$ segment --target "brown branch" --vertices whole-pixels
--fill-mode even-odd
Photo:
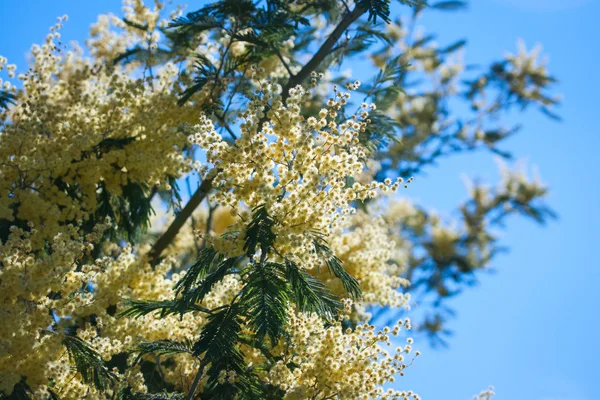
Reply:
[[[214,176],[214,174],[209,174],[209,176],[204,180],[185,206],[177,215],[167,230],[153,245],[149,253],[150,261],[151,265],[155,266],[159,262],[161,253],[166,249],[178,233],[187,220],[198,206],[204,199],[212,188]]]
[[[289,95],[289,90],[302,83],[305,79],[309,77],[312,72],[316,70],[330,52],[339,39],[349,26],[364,14],[368,10],[365,8],[357,5],[352,12],[346,13],[343,18],[319,49],[307,64],[295,75],[290,78],[283,91],[282,96],[282,100],[285,101]]]
[[[289,66],[281,54],[278,50],[276,50],[276,54],[279,59],[284,66],[288,73],[291,79],[294,75]]]
[[[202,374],[205,367],[208,363],[206,357],[201,361],[201,363],[195,376],[194,380],[187,396],[186,397],[187,400],[191,400],[194,399],[195,393],[196,392],[202,377]]]
[[[238,139],[237,135],[234,133],[228,124],[225,119],[225,114],[223,113],[222,115],[217,112],[213,113],[221,123],[225,130],[227,131],[234,141]]]

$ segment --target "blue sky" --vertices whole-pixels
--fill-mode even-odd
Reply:
[[[416,345],[423,354],[398,382],[403,387],[413,389],[425,399],[470,399],[472,395],[491,384],[495,386],[498,400],[592,400],[600,398],[600,390],[595,383],[600,373],[597,310],[600,305],[600,264],[594,255],[600,236],[599,190],[600,172],[597,153],[600,148],[596,117],[600,87],[597,70],[599,45],[596,38],[600,37],[600,2],[592,0],[481,0],[472,2],[468,11],[453,14],[431,13],[421,21],[428,32],[438,33],[441,45],[463,37],[468,39],[465,62],[485,64],[500,57],[506,50],[514,51],[517,38],[523,38],[528,47],[540,42],[550,57],[549,70],[562,81],[557,89],[564,97],[559,113],[565,120],[559,124],[532,110],[511,116],[511,121],[523,124],[523,131],[506,142],[505,147],[539,167],[543,180],[551,186],[550,204],[560,214],[560,219],[544,228],[516,217],[510,220],[502,240],[511,249],[508,254],[500,255],[493,264],[495,274],[481,274],[481,285],[467,291],[451,303],[459,313],[449,326],[455,331],[448,349],[432,350],[423,342]],[[100,12],[120,12],[120,0],[85,1],[77,0],[0,0],[0,53],[21,68],[25,66],[24,55],[32,43],[41,42],[57,16],[68,13],[69,19],[62,33],[64,42],[86,38],[88,27]],[[455,205],[467,195],[460,174],[496,183],[498,174],[494,161],[488,154],[478,153],[444,160],[415,181],[408,192],[410,196],[448,216]]]

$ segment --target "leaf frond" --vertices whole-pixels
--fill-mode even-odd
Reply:
[[[320,239],[315,239],[314,244],[317,254],[323,257],[330,273],[338,278],[346,291],[352,298],[356,299],[360,298],[362,293],[360,287],[359,282],[343,268],[342,261],[324,244],[320,242]]]
[[[150,342],[140,342],[133,351],[139,354],[133,364],[138,364],[142,357],[148,354],[154,354],[158,356],[170,355],[184,353],[192,354],[192,342],[187,340],[183,342],[181,342],[169,339],[162,339]]]
[[[289,298],[287,285],[282,271],[284,266],[274,263],[255,264],[253,270],[248,276],[247,283],[244,288],[241,304],[247,317],[250,325],[259,339],[268,335],[273,345],[276,344],[284,329],[287,319],[287,313]]]
[[[253,211],[253,216],[251,221],[248,225],[245,236],[245,241],[243,249],[248,257],[252,257],[256,252],[258,247],[260,247],[262,254],[267,254],[270,248],[273,244],[275,240],[275,235],[272,231],[272,228],[275,222],[269,215],[266,209],[265,205],[259,205]]]
[[[286,273],[286,278],[290,285],[293,298],[296,304],[302,312],[314,312],[326,319],[331,319],[336,316],[343,305],[339,300],[322,281],[310,274],[302,270],[294,263],[290,261],[286,261],[285,265]]]
[[[83,381],[88,384],[93,384],[98,390],[102,391],[106,390],[108,386],[112,385],[117,379],[116,375],[111,372],[106,366],[101,356],[84,341],[80,338],[76,336],[67,336],[61,341],[67,350],[69,357],[75,364],[77,371],[81,376]]]

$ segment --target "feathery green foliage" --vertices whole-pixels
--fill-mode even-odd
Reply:
[[[221,263],[222,257],[213,248],[204,248],[199,252],[197,261],[189,267],[185,274],[177,283],[174,288],[178,294],[183,291],[189,291],[198,280],[204,278],[209,271],[213,268],[213,263]]]
[[[106,235],[114,239],[121,237],[125,237],[131,242],[135,241],[141,233],[145,233],[149,225],[149,220],[151,215],[154,211],[151,204],[150,192],[148,186],[130,182],[123,187],[121,195],[115,195],[109,192],[103,183],[99,183],[98,198],[98,207],[93,218],[88,221],[87,225],[93,226],[97,223],[103,222],[107,217],[115,222],[114,227],[106,232]]]
[[[182,314],[191,307],[202,301],[216,283],[222,281],[226,274],[230,273],[236,265],[238,258],[230,258],[219,263],[217,267],[206,275],[198,284],[198,285],[182,291],[181,296],[177,301],[181,314]]]
[[[369,21],[377,22],[377,18],[381,18],[384,22],[388,23],[391,21],[389,17],[390,13],[389,0],[360,0],[357,2],[357,6],[368,10],[369,16]]]
[[[327,246],[323,241],[323,239],[316,237],[313,242],[318,255],[323,257],[330,273],[338,278],[347,292],[352,298],[357,299],[361,297],[361,291],[359,282],[343,268],[342,262]]]
[[[275,239],[275,235],[272,231],[272,228],[275,222],[269,215],[264,205],[256,207],[253,211],[253,216],[251,221],[248,225],[245,236],[244,250],[249,258],[256,254],[257,246],[259,246],[263,257],[267,255]]]
[[[181,315],[192,311],[207,313],[213,312],[197,304],[186,304],[185,308],[182,308],[182,303],[176,300],[148,301],[150,300],[137,300],[127,299],[122,302],[126,308],[119,313],[119,317],[126,317],[137,318],[159,311],[159,316],[162,317],[173,314],[179,314]]]
[[[98,390],[103,391],[115,383],[117,378],[106,366],[101,356],[84,341],[76,336],[65,336],[62,342],[66,349],[70,358],[75,364],[77,371],[82,377],[83,381],[88,384],[93,384]]]
[[[9,105],[10,104],[14,104],[14,100],[17,99],[15,95],[5,90],[0,90],[0,109],[8,109]]]
[[[239,305],[233,304],[209,316],[208,322],[202,331],[198,340],[194,343],[193,348],[194,355],[199,356],[204,355],[204,359],[210,362],[216,360],[221,356],[235,356],[239,355],[239,351],[235,347],[240,330],[240,326],[241,322]]]
[[[153,354],[159,356],[170,355],[184,353],[192,354],[192,343],[188,341],[184,342],[180,342],[168,339],[162,339],[150,342],[143,341],[137,345],[133,352],[138,354],[134,364],[137,364],[141,361],[142,357],[148,354]]]
[[[138,393],[133,392],[131,386],[126,386],[117,393],[116,400],[182,400],[186,397],[180,393]]]
[[[241,310],[239,305],[234,303],[209,316],[208,322],[203,329],[198,340],[193,344],[193,354],[202,358],[200,371],[208,365],[208,369],[205,373],[208,377],[208,390],[213,392],[213,398],[223,399],[232,398],[240,391],[251,398],[259,398],[250,395],[257,394],[257,390],[252,374],[246,372],[243,356],[238,346],[239,336],[241,328]],[[233,371],[243,379],[233,383],[227,381],[220,383],[219,378],[221,371]]]
[[[330,292],[329,288],[321,281],[312,275],[302,270],[293,261],[286,261],[285,266],[286,278],[290,286],[290,293],[295,303],[302,312],[314,312],[328,320],[336,316],[342,308],[342,304],[336,296]]]
[[[171,314],[176,307],[176,301],[172,300],[152,301],[141,300],[125,299],[123,302],[126,308],[119,313],[119,317],[128,317],[137,318],[159,311],[161,317]]]
[[[445,94],[429,93],[409,79],[405,54],[390,56],[384,53],[394,46],[394,40],[378,21],[390,22],[390,2],[385,0],[358,0],[353,11],[346,3],[324,0],[292,5],[285,1],[222,0],[212,3],[173,21],[168,28],[160,28],[170,46],[151,52],[138,46],[115,58],[115,64],[144,59],[150,66],[192,49],[199,35],[209,34],[213,40],[227,39],[225,48],[214,59],[198,53],[193,69],[184,72],[190,83],[179,95],[179,105],[202,98],[198,93],[209,94],[210,104],[197,104],[220,127],[236,138],[229,125],[233,120],[228,115],[239,111],[235,98],[243,105],[251,87],[247,83],[246,68],[274,56],[279,57],[289,75],[277,79],[284,89],[302,82],[313,72],[340,65],[346,57],[356,57],[376,48],[370,55],[385,55],[385,65],[370,84],[363,85],[364,101],[372,101],[379,108],[369,115],[371,122],[358,138],[383,164],[378,180],[391,171],[402,176],[415,173],[445,155],[476,149],[476,144],[459,138],[462,122],[442,126],[442,132],[433,134],[432,124],[450,115]],[[135,350],[139,361],[146,353],[161,356],[187,352],[201,360],[198,377],[209,376],[201,398],[276,398],[282,392],[259,381],[252,369],[244,365],[241,343],[259,350],[272,362],[275,358],[268,352],[284,334],[288,307],[292,302],[302,312],[314,312],[329,320],[338,316],[343,304],[322,281],[276,251],[273,228],[278,223],[268,213],[265,204],[252,209],[252,217],[245,230],[229,235],[244,235],[244,255],[228,258],[209,247],[200,250],[197,259],[175,286],[176,296],[173,300],[155,301],[128,300],[120,316],[137,318],[156,312],[160,316],[200,311],[208,315],[208,321],[194,345],[165,339],[141,343]],[[486,263],[495,252],[474,263],[465,256],[477,248],[480,237],[458,238],[460,254],[448,259],[433,256],[411,261],[411,271],[421,272],[422,279],[415,279],[415,286],[436,291],[442,299],[453,294],[446,283],[472,282],[475,268]],[[131,239],[145,230],[151,210],[151,188],[141,185],[125,185],[123,195],[116,198],[100,183],[96,220],[109,216],[115,220],[120,234]],[[489,83],[499,88],[499,103],[507,108],[515,104],[524,108],[533,102],[510,84],[522,78],[545,87],[555,81],[548,75],[517,77],[506,63],[496,63],[484,76],[488,83],[481,85],[480,77],[468,82],[463,97],[473,102]],[[315,236],[314,247],[332,275],[338,279],[350,297],[358,300],[361,296],[359,281],[349,274],[323,238]],[[229,305],[210,310],[201,305],[208,293],[229,274],[241,275],[242,288]],[[425,98],[429,103],[409,118],[392,116],[387,110],[397,104],[400,95]],[[324,15],[328,23],[340,28],[338,37],[330,36],[318,48],[310,20],[318,15]],[[462,1],[442,1],[428,5],[422,0],[399,0],[403,4],[414,6],[414,17],[423,9],[456,10],[466,6]],[[552,214],[549,210],[531,206],[530,201],[519,203],[508,199],[503,202],[512,204],[524,214],[542,222]],[[483,142],[492,152],[503,154],[495,145],[512,132],[487,128]],[[129,399],[163,399],[184,397],[176,393],[133,394],[128,386],[116,398]],[[465,45],[464,39],[436,51],[434,68],[442,64],[444,57]],[[481,222],[488,213],[465,204],[463,216],[474,224]],[[539,99],[545,113],[556,102],[544,92]],[[100,156],[107,149],[122,143],[100,142],[93,152]],[[283,43],[291,39],[295,40],[287,62],[282,56]],[[411,42],[411,49],[420,49],[432,40],[432,35]],[[435,325],[430,318],[425,325],[428,331],[444,332],[440,323]],[[233,55],[230,47],[237,42],[244,42],[242,54]],[[234,371],[237,375],[235,380],[222,379],[221,371]],[[403,145],[395,155],[389,151],[398,141],[402,134]],[[64,185],[60,189],[78,196],[77,188]],[[124,20],[127,25],[145,31],[148,27]],[[408,232],[407,237],[421,239],[423,232]],[[407,95],[403,88],[416,89],[417,95]],[[410,118],[417,118],[427,126],[423,129]],[[305,56],[310,56],[307,65],[298,61]],[[11,102],[0,97],[0,107]],[[247,327],[253,332],[242,335],[242,329]]]
[[[276,344],[279,338],[282,334],[287,320],[287,315],[289,302],[288,287],[280,264],[266,262],[261,264],[251,264],[251,270],[247,276],[247,283],[244,287],[240,301],[240,304],[255,334],[259,338],[268,335],[272,344]]]

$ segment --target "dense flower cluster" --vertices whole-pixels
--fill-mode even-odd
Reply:
[[[63,398],[80,399],[86,394],[92,398],[103,398],[100,394],[77,378],[61,343],[67,329],[72,328],[76,320],[85,321],[94,315],[93,326],[87,321],[78,331],[78,336],[90,343],[106,361],[119,354],[128,351],[141,340],[151,341],[168,336],[176,340],[193,340],[205,323],[198,315],[158,317],[150,314],[136,319],[118,318],[112,308],[120,304],[124,298],[165,300],[173,296],[173,285],[179,278],[179,274],[167,274],[174,265],[168,260],[154,268],[139,260],[131,247],[119,249],[114,257],[104,257],[90,264],[81,263],[101,238],[102,232],[109,225],[99,225],[95,233],[83,238],[77,229],[69,227],[69,235],[59,234],[53,240],[51,254],[40,257],[31,248],[31,239],[39,232],[35,229],[25,232],[18,228],[14,228],[8,241],[0,248],[3,266],[0,283],[2,294],[0,311],[6,324],[2,324],[1,332],[0,381],[2,391],[9,393],[22,376],[27,376],[27,384],[44,398],[50,381]],[[214,308],[227,304],[240,289],[240,280],[230,276],[214,288],[202,303],[205,307]],[[176,386],[191,381],[194,371],[194,361],[191,357],[179,356],[173,365],[164,369],[166,379]],[[142,392],[145,388],[138,369],[132,368],[121,378]]]
[[[111,67],[83,57],[77,49],[65,51],[58,43],[60,23],[52,31],[43,45],[32,47],[33,63],[28,71],[18,76],[23,88],[17,92],[16,105],[2,114],[2,134],[0,141],[0,217],[9,221],[27,221],[44,228],[37,239],[48,240],[59,232],[61,224],[88,221],[99,207],[99,190],[106,196],[123,196],[126,188],[139,187],[148,193],[153,186],[165,188],[169,185],[169,177],[177,177],[189,169],[189,162],[182,157],[181,151],[185,143],[185,135],[176,128],[195,114],[189,107],[180,108],[176,106],[177,96],[174,88],[179,70],[170,62],[158,70],[153,78],[145,79],[136,78],[119,67]]]
[[[155,53],[164,38],[159,29],[166,27],[170,21],[181,15],[183,7],[179,5],[165,16],[166,3],[161,1],[154,1],[154,7],[147,6],[143,0],[123,0],[122,10],[124,18],[111,13],[99,15],[97,21],[90,28],[90,37],[86,42],[87,46],[94,57],[103,62],[111,62],[124,54],[134,49],[145,51],[150,51],[149,56],[157,58],[164,54]],[[135,67],[138,63],[134,62],[130,67]]]
[[[15,106],[4,112],[1,142],[3,180],[0,205],[3,219],[24,224],[23,228],[13,227],[9,238],[2,245],[2,275],[4,327],[0,371],[1,390],[8,394],[23,377],[36,396],[44,398],[50,385],[63,398],[102,398],[102,394],[78,377],[61,345],[66,331],[78,324],[77,335],[89,343],[106,361],[133,348],[137,343],[168,337],[174,340],[193,340],[205,325],[200,315],[166,316],[145,315],[136,319],[116,318],[124,298],[164,300],[174,297],[173,286],[181,275],[171,272],[174,259],[168,258],[154,268],[136,254],[145,252],[143,243],[138,250],[108,242],[100,244],[106,257],[94,260],[91,253],[112,223],[97,225],[93,233],[83,238],[77,225],[92,218],[99,205],[99,190],[119,197],[129,182],[167,188],[173,178],[188,172],[191,164],[180,155],[186,138],[176,127],[197,117],[189,107],[176,107],[178,70],[168,62],[147,78],[134,78],[134,65],[108,67],[101,61],[116,56],[122,46],[136,42],[135,31],[111,19],[118,28],[130,32],[127,41],[122,32],[110,39],[110,22],[104,16],[93,29],[94,40],[90,41],[93,58],[87,59],[78,48],[67,51],[58,43],[62,17],[43,45],[32,47],[33,63],[29,72],[19,75],[23,89],[3,84],[18,96]],[[364,286],[364,304],[405,305],[406,299],[395,290],[405,283],[387,262],[393,250],[385,238],[382,223],[369,228],[366,215],[353,216],[352,200],[374,198],[377,191],[395,191],[400,183],[348,183],[347,178],[361,175],[367,155],[357,138],[368,122],[368,111],[375,106],[364,104],[357,114],[338,124],[350,94],[338,90],[317,118],[303,119],[300,108],[310,92],[297,86],[284,105],[278,85],[258,78],[266,72],[260,67],[256,75],[261,95],[251,100],[241,126],[242,136],[233,146],[222,141],[205,116],[192,141],[204,147],[217,172],[218,192],[214,198],[223,206],[215,209],[210,228],[188,224],[168,253],[189,252],[204,230],[217,245],[227,242],[219,235],[246,225],[252,208],[265,203],[277,222],[277,247],[283,255],[295,257],[316,274],[322,261],[313,255],[311,231],[332,239],[332,246]],[[342,398],[352,398],[358,393],[380,394],[380,384],[391,381],[405,366],[400,355],[384,357],[378,342],[389,342],[386,335],[375,335],[367,325],[348,335],[339,324],[329,328],[318,316],[291,312],[290,334],[296,344],[288,354],[301,366],[293,372],[295,379],[281,378],[281,364],[272,365],[265,376],[295,398],[324,376],[323,386],[337,380],[328,358],[313,364],[319,348],[333,340],[349,360],[345,366],[358,374],[351,384],[336,388]],[[183,391],[190,386],[197,366],[189,355],[176,355],[162,370],[166,381]],[[211,309],[227,304],[240,289],[241,281],[232,275],[213,288],[201,305]],[[137,391],[146,391],[139,365],[114,375]],[[142,7],[128,18],[137,23],[156,23],[155,12]],[[302,351],[309,336],[316,346],[310,352]],[[47,255],[39,251],[50,242],[53,250]],[[235,241],[226,246],[231,252],[242,244]],[[331,279],[327,282],[335,292],[340,285]],[[16,66],[8,65],[9,78],[15,75]],[[357,83],[348,85],[348,91],[358,88]],[[363,225],[357,232],[348,228]]]
[[[283,357],[268,372],[268,380],[286,391],[285,399],[327,398],[332,396],[342,399],[368,399],[372,398],[393,399],[421,399],[418,395],[408,391],[385,390],[381,386],[395,381],[396,375],[403,375],[403,370],[407,367],[406,358],[411,356],[410,363],[420,354],[417,350],[411,357],[413,340],[409,337],[405,346],[397,347],[391,354],[386,348],[391,346],[392,337],[398,335],[404,329],[411,329],[409,319],[402,320],[392,327],[386,327],[379,332],[374,325],[362,324],[353,329],[344,330],[339,322],[328,326],[317,315],[308,315],[291,311],[288,343],[282,343],[275,349],[282,351]],[[289,365],[300,366],[295,369]]]
[[[479,393],[478,395],[474,396],[474,400],[489,400],[494,396],[495,396],[494,388],[492,387],[489,388]]]
[[[341,259],[346,270],[357,279],[360,283],[363,294],[359,306],[372,305],[388,306],[396,308],[407,307],[411,296],[407,293],[402,293],[399,289],[409,287],[409,282],[402,277],[405,270],[404,259],[407,253],[401,254],[397,252],[400,248],[395,241],[396,236],[390,232],[390,225],[382,218],[375,218],[361,211],[353,217],[348,219],[344,226],[330,240],[332,249]],[[324,281],[339,295],[343,295],[343,288],[339,281],[322,271],[318,276]]]
[[[362,104],[359,112],[341,123],[336,122],[344,111],[351,93],[334,89],[334,95],[316,117],[305,119],[302,115],[302,104],[311,93],[299,86],[291,90],[284,104],[279,84],[263,80],[259,84],[261,92],[250,101],[240,126],[242,136],[232,145],[225,141],[215,130],[212,122],[205,117],[197,128],[197,133],[188,138],[207,151],[207,161],[212,164],[215,184],[219,191],[214,199],[222,206],[231,208],[235,212],[241,205],[251,210],[264,205],[268,213],[276,222],[274,229],[276,239],[275,246],[281,257],[289,256],[296,259],[308,270],[322,267],[324,261],[316,256],[313,243],[315,236],[329,237],[332,228],[336,228],[355,212],[351,202],[376,197],[378,192],[392,192],[398,189],[400,183],[391,181],[349,184],[349,180],[362,172],[367,149],[360,145],[358,136],[368,123],[368,113],[375,105]],[[215,244],[230,254],[242,254],[243,235],[228,235],[226,239]],[[240,232],[248,222],[249,212],[240,215],[240,219],[230,230]],[[358,89],[359,82],[347,85],[348,90]]]
[[[78,270],[75,265],[89,253],[102,236],[102,232],[109,225],[99,225],[95,232],[84,237],[77,228],[70,226],[53,238],[46,254],[41,255],[33,249],[33,244],[38,241],[39,230],[31,224],[26,231],[14,226],[7,241],[0,246],[0,260],[2,264],[0,271],[0,312],[3,322],[0,327],[0,390],[10,394],[14,385],[20,381],[22,376],[26,376],[28,384],[33,388],[44,387],[55,374],[56,369],[70,370],[68,359],[64,357],[64,349],[61,344],[63,337],[59,329],[70,325],[70,318],[78,314],[82,309],[90,306],[95,300],[95,296],[86,286],[88,273],[86,269]],[[50,328],[58,320],[57,329]],[[76,384],[83,386],[77,380]]]

